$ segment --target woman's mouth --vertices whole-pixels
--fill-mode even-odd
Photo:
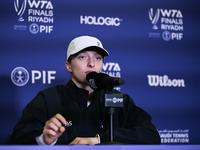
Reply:
[[[91,72],[95,72],[90,70],[85,72],[87,74]]]

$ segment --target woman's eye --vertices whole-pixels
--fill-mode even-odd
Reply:
[[[80,59],[84,59],[86,57],[84,56],[79,56]]]
[[[103,58],[101,57],[96,57],[97,60],[101,60]]]

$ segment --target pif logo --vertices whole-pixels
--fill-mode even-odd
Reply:
[[[24,68],[22,67],[18,67],[14,69],[11,73],[11,79],[14,84],[18,86],[23,86],[27,84],[29,80],[29,72]],[[41,79],[43,84],[49,83],[47,84],[51,84],[52,80],[55,80],[55,76],[54,76],[56,73],[56,71],[42,71],[42,72],[38,70],[32,70],[31,73],[31,83],[34,84],[35,84],[37,80],[41,81]]]
[[[14,69],[11,74],[11,79],[14,84],[18,86],[22,86],[26,85],[29,80],[29,74],[27,70],[25,68],[21,67],[18,67]]]
[[[35,23],[31,24],[31,26],[30,24],[29,29],[32,34],[37,34],[38,32],[43,33],[41,32],[51,33],[53,30],[53,26],[48,26],[40,25],[40,26]]]

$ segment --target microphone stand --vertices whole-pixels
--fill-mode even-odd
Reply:
[[[110,118],[109,123],[109,142],[103,143],[104,144],[123,144],[125,143],[115,142],[114,139],[114,119],[115,107],[123,107],[123,94],[119,93],[112,93],[112,91],[114,87],[110,87],[109,85],[109,94],[105,94],[105,107],[108,107],[108,114]]]
[[[114,122],[113,124],[114,118],[115,108],[111,107],[109,108],[108,109],[108,113],[110,116],[110,120],[109,124],[110,122],[109,126],[110,124],[109,133],[109,138],[110,142],[114,142]]]

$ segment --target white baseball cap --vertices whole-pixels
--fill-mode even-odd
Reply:
[[[109,54],[103,47],[102,43],[97,38],[90,36],[81,36],[79,37],[78,37],[72,40],[70,43],[68,47],[67,54],[67,60],[68,60],[70,56],[75,54],[85,49],[86,48],[92,47],[96,47],[100,49],[97,50],[101,50],[101,51],[104,56],[108,56]]]

